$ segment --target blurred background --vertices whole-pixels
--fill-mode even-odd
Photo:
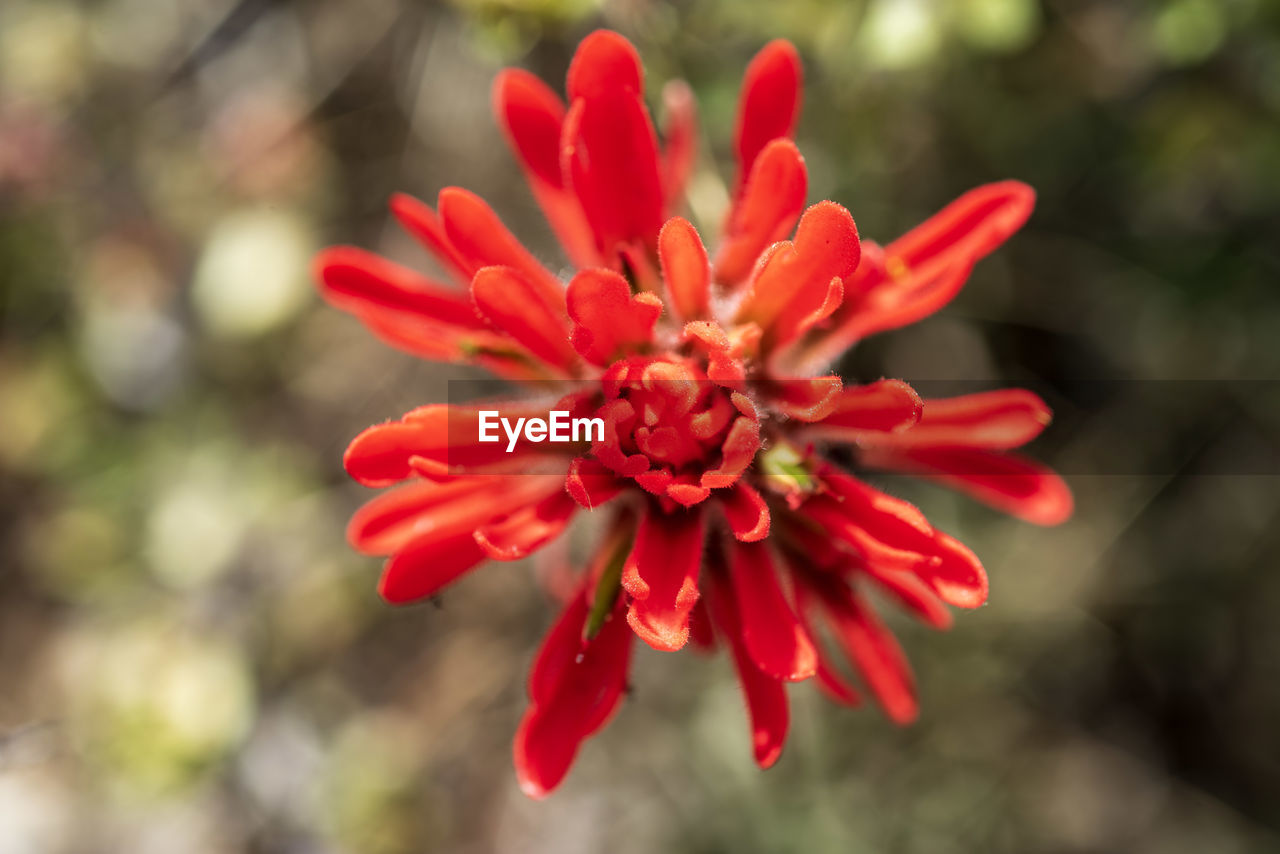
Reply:
[[[1280,327],[1280,6],[1268,0],[902,0],[660,3],[643,0],[297,0],[6,0],[0,7],[0,852],[273,852],[307,854],[430,852],[1280,852]],[[1070,476],[1079,511],[1060,529],[1033,529],[931,487],[891,484],[981,554],[992,577],[991,603],[941,635],[895,620],[922,685],[922,720],[899,731],[870,709],[836,709],[806,684],[793,688],[793,735],[778,766],[756,771],[737,689],[725,659],[639,651],[631,700],[548,803],[530,803],[517,790],[508,746],[524,704],[524,673],[553,612],[526,565],[493,565],[449,590],[439,605],[394,610],[376,598],[377,562],[348,553],[341,529],[368,492],[346,482],[340,452],[359,428],[444,397],[465,370],[424,364],[386,348],[314,296],[307,265],[318,246],[347,241],[422,265],[426,256],[390,224],[384,202],[398,189],[429,199],[449,183],[479,191],[545,260],[560,258],[489,113],[488,87],[497,68],[518,63],[559,87],[576,40],[601,24],[621,30],[642,50],[651,90],[684,76],[700,98],[705,138],[693,214],[715,223],[740,75],[753,52],[775,36],[794,39],[806,60],[806,108],[797,137],[809,163],[811,196],[844,202],[867,237],[887,241],[974,184],[1019,177],[1040,191],[1035,217],[936,318],[866,342],[841,365],[847,378],[901,377],[941,394],[956,380],[1027,384],[1051,400],[1059,419],[1034,450]],[[572,532],[570,555],[592,539],[589,523]]]

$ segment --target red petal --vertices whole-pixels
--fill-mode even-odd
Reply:
[[[793,243],[779,245],[757,271],[744,301],[738,312],[738,322],[755,321],[764,330],[765,346],[774,346],[793,333],[800,321],[818,311],[828,300],[832,279],[848,276],[858,264],[860,249],[856,226],[847,210],[832,202],[822,202],[809,208],[801,219]]]
[[[525,503],[538,500],[549,491],[546,477],[541,480],[502,476],[460,477],[444,483],[416,482],[385,492],[363,505],[353,516],[347,528],[347,538],[352,547],[366,554],[390,554],[428,533],[444,537],[469,531]]]
[[[763,544],[740,545],[733,549],[730,564],[731,580],[741,622],[744,643],[755,665],[769,677],[789,681],[800,681],[815,674],[817,667],[817,654],[812,642],[785,597],[767,546]]]
[[[471,286],[472,296],[479,310],[492,324],[552,367],[568,373],[578,358],[568,340],[568,325],[564,310],[564,297],[557,294],[558,303],[547,298],[526,275],[511,267],[484,267],[476,273]]]
[[[393,196],[390,203],[392,213],[406,230],[426,247],[438,261],[462,283],[468,282],[477,267],[460,254],[446,235],[443,223],[431,207],[412,196],[398,193]]]
[[[919,572],[920,579],[930,585],[942,600],[957,607],[975,608],[985,604],[988,594],[988,578],[984,568],[974,553],[960,542],[944,532],[936,531],[935,544],[940,561],[929,565]]]
[[[483,329],[483,324],[466,296],[426,277],[374,254],[352,247],[335,247],[320,252],[315,261],[316,275],[321,284],[323,296],[336,306],[360,316],[371,309],[405,314],[465,329]]]
[[[601,263],[595,240],[576,197],[565,184],[561,170],[561,136],[566,109],[560,98],[537,77],[525,71],[509,69],[500,73],[496,79],[493,92],[494,110],[510,145],[521,165],[539,206],[574,264],[579,267],[595,266]]]
[[[933,217],[884,248],[884,275],[861,283],[859,294],[851,284],[846,308],[836,326],[843,341],[850,342],[873,333],[910,324],[937,311],[955,296],[968,278],[974,264],[999,246],[1027,220],[1034,205],[1035,193],[1029,186],[1015,181],[1004,181],[970,190]]]
[[[781,755],[789,726],[789,709],[785,687],[781,681],[771,678],[759,669],[747,651],[742,632],[742,626],[733,595],[723,581],[718,581],[711,599],[711,613],[720,630],[720,634],[727,639],[730,645],[735,666],[751,720],[753,751],[756,762],[762,768],[770,768]]]
[[[880,573],[871,576],[892,598],[926,624],[941,630],[949,629],[953,621],[951,613],[929,585],[917,577],[903,573]]]
[[[561,173],[566,174],[596,235],[598,248],[611,264],[620,244],[638,242],[653,248],[663,221],[664,203],[656,134],[644,104],[640,60],[629,42],[615,33],[597,30],[581,43],[570,67],[568,85],[571,106],[561,134]]]
[[[725,285],[737,284],[748,277],[765,249],[788,235],[803,211],[807,189],[807,176],[803,158],[793,142],[787,139],[775,139],[766,146],[754,163],[742,193],[733,205],[716,259],[716,280]]]
[[[591,33],[580,42],[571,63],[567,78],[567,92],[571,100],[584,97],[596,97],[620,93],[643,94],[643,72],[640,57],[632,44],[618,33],[606,30],[598,30]]]
[[[607,366],[619,358],[645,350],[652,342],[653,330],[662,309],[662,301],[652,294],[645,293],[632,295],[625,278],[609,270],[596,269],[579,272],[570,283],[566,296],[568,312],[573,321],[572,346],[588,361],[601,366]]]
[[[785,40],[776,40],[766,45],[753,59],[746,69],[739,102],[734,138],[739,170],[736,186],[740,187],[743,179],[750,171],[759,152],[773,139],[792,136],[799,114],[801,95],[802,71],[799,57],[795,47]]]
[[[1057,525],[1069,518],[1073,511],[1073,501],[1070,489],[1056,473],[1042,465],[1015,454],[964,448],[879,449],[872,447],[859,456],[861,461],[872,467],[918,473],[965,493],[1002,511],[1036,524]]]
[[[617,478],[614,473],[597,460],[590,458],[575,458],[571,464],[566,479],[566,488],[568,492],[578,504],[590,510],[600,506],[618,495],[626,484]]]
[[[761,446],[759,418],[743,415],[735,420],[722,445],[722,459],[718,468],[704,473],[701,477],[701,485],[710,489],[722,489],[735,483],[750,465]]]
[[[505,226],[490,207],[478,196],[460,188],[450,187],[441,191],[438,204],[440,216],[450,241],[472,269],[493,266],[509,267],[519,271],[547,305],[563,300],[563,284],[530,254]]]
[[[1052,419],[1051,411],[1044,401],[1032,392],[1020,389],[1005,389],[925,401],[920,422],[910,429],[894,436],[876,437],[876,443],[898,448],[958,447],[996,449],[1015,448],[1027,443],[1040,434]]]
[[[703,528],[701,515],[696,509],[666,514],[652,507],[642,521],[637,534],[635,546],[624,567],[621,583],[633,599],[627,618],[637,635],[656,650],[675,651],[684,646],[689,636],[689,615],[699,596],[697,581],[702,555]]]
[[[522,165],[532,176],[554,188],[563,187],[560,169],[560,136],[566,110],[564,103],[552,89],[531,73],[518,69],[505,69],[494,79],[493,96],[495,112],[511,147]]]
[[[513,746],[513,755],[520,786],[527,796],[543,799],[564,779],[583,740],[600,728],[612,715],[625,691],[631,648],[630,634],[621,618],[622,598],[615,604],[615,610],[594,639],[584,643],[580,636],[589,610],[585,593],[573,598],[545,642],[534,666],[530,681],[531,703],[518,729]]]
[[[696,230],[688,221],[675,216],[664,225],[659,235],[658,248],[663,277],[675,312],[682,320],[691,321],[707,316],[709,300],[711,274],[706,251]]]
[[[512,453],[507,453],[505,435],[496,442],[479,443],[479,411],[485,407],[501,411],[504,418],[547,417],[552,406],[517,403],[458,406],[440,405],[424,406],[410,412],[400,420],[367,428],[350,443],[344,456],[344,465],[349,475],[366,486],[387,486],[415,475],[416,457],[453,474],[461,470],[509,471],[513,468],[528,472],[530,455],[545,454],[553,460],[562,446],[546,443],[534,445],[521,437]]]
[[[429,597],[484,561],[485,556],[467,530],[442,539],[433,534],[425,535],[407,545],[386,562],[378,590],[380,595],[388,602],[394,604],[405,604]]]
[[[698,130],[697,104],[691,88],[682,80],[671,80],[662,89],[662,100],[664,111],[664,122],[663,126],[665,145],[662,156],[662,173],[664,192],[668,205],[672,205],[683,196],[697,158]]]
[[[924,404],[918,394],[905,382],[887,379],[871,383],[844,388],[837,398],[833,409],[824,419],[808,428],[808,432],[817,436],[844,441],[874,440],[882,434],[906,431],[920,420]]]
[[[840,376],[833,375],[801,380],[783,380],[768,384],[769,395],[776,409],[791,418],[805,422],[821,422],[828,417],[841,400],[843,385]]]
[[[845,651],[889,718],[900,725],[912,722],[918,714],[918,703],[911,669],[897,641],[865,602],[841,583],[822,589],[822,600],[831,619],[832,628]]]
[[[742,542],[756,542],[764,539],[769,534],[771,519],[768,505],[758,491],[743,481],[738,481],[731,489],[721,494],[720,500],[723,511],[735,538]]]
[[[473,533],[474,539],[487,556],[495,560],[508,561],[521,559],[536,551],[560,535],[571,520],[578,506],[564,491],[558,491],[539,502],[521,507],[503,519],[478,528]]]

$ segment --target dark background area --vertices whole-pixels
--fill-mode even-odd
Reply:
[[[9,0],[0,7],[0,853],[13,852],[742,852],[1259,852],[1280,850],[1280,428],[1280,6],[1265,0],[734,2],[287,0]],[[724,658],[639,653],[631,700],[548,803],[520,795],[509,762],[528,663],[553,614],[530,566],[492,565],[429,605],[397,611],[376,599],[377,562],[348,553],[341,527],[367,492],[346,482],[340,451],[359,428],[447,396],[447,381],[475,374],[395,354],[313,296],[307,265],[318,246],[347,241],[425,266],[426,256],[390,224],[384,203],[398,189],[429,199],[450,183],[481,192],[542,259],[562,263],[489,113],[488,87],[497,68],[518,63],[559,87],[577,39],[602,24],[633,38],[647,63],[649,91],[684,76],[701,101],[704,153],[688,201],[707,235],[719,221],[738,81],[750,56],[772,37],[792,38],[806,60],[806,106],[797,137],[809,165],[811,196],[845,203],[865,237],[887,242],[972,185],[1018,177],[1040,193],[1034,217],[937,317],[863,343],[841,365],[848,379],[901,377],[939,394],[967,383],[1025,384],[1045,394],[1059,418],[1033,450],[1067,474],[1077,494],[1076,518],[1050,531],[1015,522],[933,487],[883,480],[982,555],[993,580],[990,603],[941,635],[895,620],[922,686],[922,720],[900,731],[871,711],[833,708],[807,684],[793,688],[793,735],[778,767],[755,770],[738,692]],[[573,562],[594,535],[587,521],[562,546]]]

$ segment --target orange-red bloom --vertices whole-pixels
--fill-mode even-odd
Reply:
[[[678,211],[693,163],[697,125],[692,95],[682,83],[668,84],[662,95],[668,121],[660,141],[646,108],[642,69],[634,48],[618,34],[600,30],[583,41],[569,70],[566,102],[524,70],[503,71],[493,88],[496,114],[537,200],[577,271],[566,284],[523,247],[482,200],[463,189],[445,188],[435,208],[403,195],[391,201],[395,217],[432,252],[455,282],[440,282],[353,247],[329,249],[316,263],[323,294],[391,344],[428,358],[480,364],[503,377],[563,390],[504,405],[504,417],[534,417],[560,409],[604,421],[603,440],[558,445],[518,441],[513,449],[478,441],[479,406],[428,405],[357,435],[344,456],[350,476],[371,487],[398,486],[367,503],[350,522],[349,539],[361,552],[388,556],[379,591],[394,604],[425,598],[487,560],[520,560],[558,536],[580,509],[604,517],[602,543],[533,664],[527,711],[515,739],[515,764],[524,791],[539,798],[560,784],[582,742],[609,721],[625,693],[633,635],[659,651],[724,642],[733,656],[749,710],[756,760],[765,768],[777,760],[789,726],[785,682],[811,678],[841,703],[860,702],[852,677],[900,724],[915,718],[917,706],[910,666],[864,594],[875,587],[932,627],[950,625],[949,605],[970,609],[986,601],[988,578],[974,554],[907,503],[877,490],[823,458],[822,448],[846,445],[859,467],[919,473],[1032,522],[1053,525],[1071,514],[1071,495],[1057,475],[1011,452],[1043,431],[1051,412],[1036,395],[1015,389],[926,401],[897,379],[848,386],[822,368],[862,337],[919,320],[951,300],[976,263],[1022,225],[1034,205],[1032,189],[1011,180],[973,189],[914,230],[883,246],[861,240],[849,211],[831,200],[808,206],[805,163],[791,137],[799,112],[801,71],[795,49],[782,40],[767,45],[747,69],[736,124],[732,202],[714,253]],[[817,621],[824,622],[844,662],[818,642]]]

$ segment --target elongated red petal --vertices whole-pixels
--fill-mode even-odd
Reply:
[[[856,226],[848,211],[833,202],[822,202],[809,208],[801,219],[793,243],[780,245],[757,270],[737,317],[739,322],[754,321],[764,330],[764,347],[783,343],[796,333],[800,321],[817,311],[827,302],[832,279],[847,277],[858,264],[860,249]]]
[[[576,197],[565,183],[561,170],[561,138],[566,108],[559,96],[537,77],[523,70],[509,69],[500,73],[495,80],[493,91],[494,111],[510,146],[522,167],[534,196],[569,257],[577,267],[595,266],[601,263],[594,236]]]
[[[332,303],[359,316],[372,309],[425,318],[432,321],[465,329],[483,329],[483,323],[464,294],[372,253],[352,247],[335,247],[323,251],[316,257],[315,268],[323,296]]]
[[[504,225],[493,210],[478,195],[456,187],[448,187],[441,191],[439,198],[439,214],[449,240],[473,270],[493,266],[508,267],[519,271],[544,303],[550,305],[563,300],[563,284],[535,258]]]
[[[528,556],[560,535],[571,520],[578,506],[566,492],[558,491],[535,503],[527,504],[501,519],[475,529],[472,537],[490,559],[503,561],[517,560]]]
[[[738,177],[735,185],[740,187],[744,178],[750,171],[759,152],[773,139],[792,136],[799,116],[801,97],[802,71],[798,53],[792,44],[784,40],[775,40],[766,45],[753,59],[746,70],[740,96],[734,135],[734,145],[738,160]]]
[[[394,604],[407,604],[433,595],[484,561],[485,555],[473,540],[469,530],[441,538],[432,533],[426,534],[408,544],[386,562],[378,589],[379,594],[388,602]]]
[[[568,325],[563,296],[557,295],[558,303],[547,298],[526,275],[511,267],[485,267],[478,271],[472,281],[471,290],[475,305],[492,324],[553,368],[569,372],[578,358],[569,342]]]
[[[662,310],[662,301],[653,294],[644,293],[632,295],[626,280],[613,271],[601,269],[580,271],[570,282],[566,297],[569,317],[573,319],[572,346],[588,361],[601,366],[607,366],[619,358],[643,351],[651,345],[655,326]]]
[[[582,632],[588,613],[587,591],[573,597],[547,639],[537,659],[530,680],[531,703],[519,727],[513,745],[513,756],[519,784],[527,796],[543,799],[563,781],[583,741],[601,727],[612,715],[625,692],[632,638],[621,616],[623,605],[621,596],[598,634],[590,641],[582,641]]]
[[[683,195],[696,162],[698,150],[698,119],[696,98],[687,83],[681,80],[671,80],[662,89],[664,148],[662,154],[662,176],[665,198],[669,207],[674,206]]]
[[[862,440],[872,441],[887,433],[896,435],[913,428],[921,418],[924,403],[917,393],[904,381],[886,379],[871,383],[847,387],[840,392],[830,412],[820,421],[809,427],[806,432],[823,438],[856,442]]]
[[[383,493],[365,504],[354,514],[347,528],[347,540],[356,549],[367,554],[389,555],[425,534],[433,533],[444,536],[471,530],[529,499],[529,491],[521,489],[520,479],[497,476],[456,478],[444,483],[416,481]]]
[[[637,533],[635,546],[623,569],[622,584],[633,599],[627,618],[635,633],[653,648],[663,651],[676,651],[686,644],[689,634],[689,615],[698,598],[698,575],[702,554],[703,527],[701,514],[696,509],[670,514],[652,508],[642,520]]]
[[[1052,413],[1044,401],[1032,392],[1020,389],[1004,389],[947,398],[925,400],[919,423],[907,430],[892,436],[875,437],[877,443],[900,448],[959,447],[994,449],[1006,449],[1018,447],[1037,437],[1051,421]]]
[[[888,717],[897,724],[911,723],[919,712],[912,671],[897,641],[866,603],[843,584],[822,589],[822,598],[838,640]]]
[[[552,406],[520,402],[466,406],[428,405],[411,411],[400,420],[373,426],[361,432],[349,445],[344,456],[344,465],[349,475],[366,486],[387,486],[412,476],[419,470],[414,466],[421,460],[449,473],[474,472],[531,471],[530,459],[534,454],[558,455],[571,446],[544,443],[534,445],[521,437],[512,451],[508,454],[506,436],[490,422],[490,436],[497,435],[497,441],[479,442],[479,412],[483,409],[501,410],[502,416],[512,419],[534,417],[547,418]]]
[[[898,603],[927,625],[942,630],[949,629],[953,622],[952,614],[930,585],[923,581],[919,577],[903,573],[878,573],[870,577]]]
[[[728,640],[750,718],[754,758],[761,768],[770,768],[781,755],[789,726],[789,707],[785,688],[782,681],[770,677],[758,668],[748,651],[743,636],[742,624],[732,590],[722,581],[715,585],[714,594],[710,599],[710,611],[721,635]]]
[[[618,495],[626,484],[595,458],[576,458],[571,463],[566,478],[566,491],[580,505],[589,510],[600,506]]]
[[[757,490],[743,481],[739,481],[731,488],[720,495],[721,506],[731,529],[736,539],[742,542],[757,542],[764,539],[770,531],[771,518],[767,503]]]
[[[675,217],[666,222],[659,235],[658,248],[664,281],[677,317],[687,321],[695,321],[708,315],[711,274],[706,250],[695,228],[686,219]]]
[[[766,146],[755,161],[740,197],[733,204],[715,262],[716,280],[723,285],[733,285],[743,281],[750,275],[762,253],[770,244],[785,239],[803,212],[807,190],[807,175],[803,158],[794,143],[788,139],[775,139]]]
[[[391,197],[390,209],[405,230],[423,244],[439,262],[447,270],[461,283],[468,283],[477,266],[459,253],[446,234],[443,222],[430,206],[407,194],[397,193]]]
[[[607,30],[596,30],[580,41],[568,71],[566,88],[570,99],[605,96],[621,93],[637,95],[643,94],[643,69],[639,55],[634,47],[627,39],[615,32]]]
[[[776,409],[791,418],[804,422],[822,422],[828,418],[842,399],[843,385],[840,376],[832,375],[805,379],[781,380],[768,385],[771,401]]]
[[[1043,465],[1016,454],[982,449],[959,448],[881,449],[870,447],[859,457],[866,465],[877,468],[910,472],[923,475],[965,493],[995,508],[1032,523],[1050,526],[1059,524],[1069,518],[1073,510],[1073,498],[1069,488],[1061,477]]]
[[[817,668],[817,654],[812,642],[785,597],[767,546],[763,544],[739,544],[731,551],[730,568],[732,584],[741,623],[744,643],[755,665],[769,677],[786,681],[799,681],[813,676]]]
[[[643,99],[642,76],[638,57],[630,43],[616,33],[596,31],[581,43],[569,70],[568,88],[571,105],[561,132],[561,166],[594,231],[601,254],[612,265],[621,245],[637,242],[652,249],[663,222],[664,200],[656,134]]]
[[[845,307],[831,327],[845,345],[868,335],[913,323],[947,305],[965,283],[975,263],[999,246],[1027,220],[1034,205],[1035,191],[1018,181],[1004,181],[970,190],[929,219],[883,249],[883,274],[875,277],[860,275],[860,283],[849,283]]]
[[[531,176],[554,188],[563,187],[563,181],[560,169],[560,135],[566,111],[564,103],[556,93],[534,74],[520,69],[505,69],[494,79],[493,96],[495,113],[510,145],[521,164]]]

